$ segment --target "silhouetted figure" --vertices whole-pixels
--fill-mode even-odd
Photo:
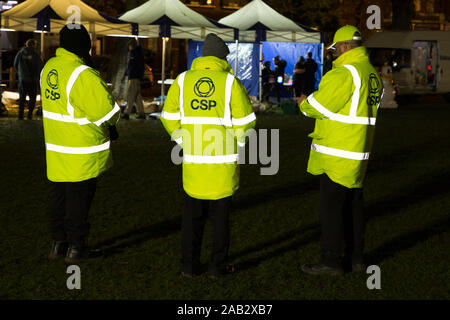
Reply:
[[[138,114],[138,119],[145,119],[143,104],[143,100],[141,94],[141,81],[144,75],[144,71],[145,65],[143,52],[141,47],[135,39],[131,39],[128,45],[129,47],[127,65],[127,69],[125,73],[128,77],[127,106],[125,112],[124,119],[129,119],[129,115],[131,111],[134,104],[136,104],[136,110]]]
[[[324,75],[329,71],[332,69],[333,55],[331,51],[328,51],[326,55],[326,57],[324,61],[323,71],[323,75]]]
[[[26,41],[25,47],[20,50],[17,54],[14,61],[14,67],[18,74],[19,104],[19,119],[23,119],[24,115],[24,109],[27,95],[29,96],[28,111],[28,119],[32,119],[32,115],[36,102],[36,98],[40,73],[42,69],[43,65],[42,61],[38,54],[35,52],[36,42],[33,38]]]
[[[305,60],[303,56],[301,56],[296,64],[294,68],[293,82],[294,92],[296,97],[300,97],[302,94],[304,87],[304,82],[305,64]]]
[[[269,96],[272,89],[272,87],[275,81],[274,78],[274,72],[271,68],[271,64],[270,61],[265,61],[263,70],[262,71],[262,102],[266,102],[269,100]]]
[[[306,95],[310,95],[315,89],[315,74],[317,70],[318,67],[316,62],[312,59],[312,54],[310,51],[308,54],[308,58],[305,63],[305,79],[304,94]]]
[[[277,55],[274,59],[275,71],[274,69],[275,77],[275,84],[274,88],[276,93],[278,105],[280,105],[280,94],[283,87],[285,70],[287,63],[285,60],[280,60],[280,57]]]

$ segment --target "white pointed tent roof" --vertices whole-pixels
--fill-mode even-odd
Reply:
[[[261,0],[254,0],[249,3],[237,11],[219,20],[219,23],[239,29],[239,41],[256,41],[257,35],[257,30],[265,30],[266,36],[266,41],[283,42],[296,42],[321,43],[321,36],[320,32],[306,27],[296,23],[280,14]]]
[[[19,31],[31,31],[42,30],[54,32],[58,32],[69,21],[74,23],[78,16],[80,21],[90,32],[101,34],[106,34],[131,35],[132,31],[131,24],[106,15],[89,6],[80,0],[26,0],[10,9],[1,13],[1,28]]]
[[[223,26],[207,18],[191,9],[178,0],[149,0],[140,6],[127,12],[120,16],[120,19],[140,24],[139,25],[139,35],[154,37],[160,37],[160,32],[165,36],[169,36],[172,38],[191,39],[200,40],[205,38],[207,34],[212,32],[217,34],[226,41],[230,41],[234,40],[234,29],[229,27]]]

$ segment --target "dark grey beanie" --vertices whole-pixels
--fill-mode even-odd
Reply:
[[[213,56],[217,57],[221,59],[225,58],[230,52],[228,47],[222,39],[215,34],[211,33],[206,36],[202,50],[202,56]]]

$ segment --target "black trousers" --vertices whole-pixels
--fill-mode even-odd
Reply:
[[[184,207],[184,213],[182,223],[182,229],[181,244],[182,252],[181,267],[183,272],[192,273],[197,271],[200,266],[200,256],[204,227],[208,216],[212,223],[213,239],[213,246],[209,268],[210,272],[220,270],[225,267],[228,254],[230,238],[229,215],[231,208],[231,196],[217,200],[202,200],[193,198],[185,194]]]
[[[88,216],[89,209],[96,191],[97,178],[91,179],[79,182],[54,182],[51,203],[51,233],[54,241],[66,241],[71,245],[83,247],[86,243],[87,236],[89,231]]]
[[[294,91],[295,97],[300,97],[302,95],[303,91],[303,85],[301,84],[294,84],[293,87],[294,87]]]
[[[327,266],[336,267],[341,267],[343,254],[354,263],[363,261],[364,240],[365,230],[365,224],[363,196],[363,192],[362,188],[349,189],[332,181],[325,173],[320,176],[320,215],[322,234],[322,255],[321,262]]]
[[[29,81],[19,81],[18,87],[19,91],[19,117],[23,118],[25,104],[27,95],[29,96],[28,111],[28,117],[31,119],[34,108],[35,108],[37,91],[37,85],[35,82]]]
[[[280,102],[281,92],[283,88],[283,84],[278,84],[280,83],[276,82],[273,88],[276,94],[278,104],[279,106]]]
[[[314,92],[315,86],[315,79],[313,78],[308,78],[310,79],[305,79],[304,88],[303,93],[308,96],[312,93]]]
[[[264,83],[262,86],[262,101],[264,102],[268,102],[269,100],[270,93],[272,89],[272,84],[268,83]]]

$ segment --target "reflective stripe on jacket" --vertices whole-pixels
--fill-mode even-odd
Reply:
[[[308,172],[315,175],[326,173],[331,180],[349,188],[357,188],[362,187],[373,142],[377,112],[381,100],[383,88],[379,75],[369,61],[365,47],[358,47],[343,54],[333,62],[334,68],[325,75],[319,85],[319,89],[301,103],[300,110],[308,117],[316,118],[315,131],[309,136],[313,138],[308,165]]]
[[[95,177],[112,166],[112,158],[109,149],[110,145],[108,125],[114,125],[118,118],[120,109],[114,100],[109,90],[97,71],[83,64],[82,60],[74,54],[62,48],[57,48],[56,57],[49,60],[44,67],[41,76],[41,91],[42,103],[48,179],[55,182],[74,182],[86,180]]]
[[[186,193],[192,197],[200,199],[220,199],[231,195],[239,188],[238,145],[244,146],[246,140],[245,131],[254,127],[256,118],[244,86],[231,72],[231,66],[225,61],[215,57],[208,56],[198,58],[193,61],[191,70],[180,74],[170,88],[167,97],[161,117],[162,123],[173,139],[183,147],[183,185]]]

